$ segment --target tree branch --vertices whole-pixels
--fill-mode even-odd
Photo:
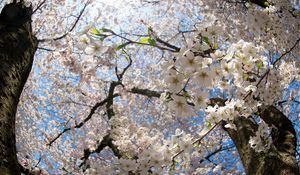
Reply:
[[[81,167],[85,164],[86,164],[86,162],[91,154],[95,153],[99,153],[106,147],[112,148],[111,149],[115,156],[118,156],[116,157],[121,158],[122,155],[121,154],[117,147],[113,144],[113,140],[110,136],[110,134],[107,134],[107,135],[103,137],[102,141],[98,144],[96,149],[95,150],[91,150],[88,148],[84,150],[84,156],[80,159],[84,161],[78,166]]]
[[[113,98],[109,98],[110,97],[112,97],[114,92],[115,87],[122,84],[120,83],[122,82],[116,81],[112,81],[114,82],[111,82],[108,94],[108,98],[110,99],[107,100],[106,107],[106,108],[108,119],[110,119],[115,115],[113,109]]]
[[[168,47],[173,49],[177,52],[181,51],[180,50],[180,48],[169,43],[163,40],[158,37],[155,37],[156,41]]]
[[[68,31],[62,35],[58,37],[54,38],[42,39],[38,39],[38,42],[42,42],[55,41],[62,39],[67,36],[70,32],[72,32],[79,21],[85,10],[89,3],[88,2],[86,3],[85,4],[83,8],[80,12],[78,17],[77,17],[75,21],[69,30],[70,31]]]
[[[221,123],[216,123],[215,125],[206,131],[204,133],[201,137],[192,142],[193,145],[197,143],[200,144],[201,141],[212,131]],[[172,166],[176,165],[175,164],[175,158],[179,156],[180,154],[184,152],[184,149],[181,150],[174,155],[172,157]]]
[[[202,159],[201,158],[200,163],[204,162],[205,160],[209,160],[211,157],[220,152],[228,150],[235,147],[234,145],[230,146],[224,147],[221,145],[220,147],[207,155]]]
[[[122,79],[125,73],[129,68],[132,64],[132,59],[130,55],[124,50],[126,49],[122,49],[123,52],[127,55],[129,59],[129,63],[128,64],[119,75],[118,72],[118,67],[115,67],[116,75],[118,79],[119,82],[122,82]]]
[[[130,39],[118,34],[111,30],[109,31],[107,32],[109,32],[113,35],[114,35],[118,37],[127,41],[125,45],[134,44],[145,45],[158,48],[158,49],[163,50],[167,50],[171,52],[178,52],[180,49],[177,51],[177,49],[171,48],[176,46],[168,45],[173,46],[168,48],[169,47],[164,47],[156,45],[154,46],[150,44],[146,43],[142,43],[137,41],[134,41]]]
[[[148,97],[151,98],[153,97],[160,98],[160,97],[162,93],[162,92],[150,90],[148,89],[142,89],[135,87],[128,91],[129,92],[135,94],[143,95]]]
[[[50,146],[59,138],[66,132],[72,129],[73,128],[81,128],[85,123],[91,119],[93,115],[100,106],[102,106],[107,103],[114,98],[120,95],[118,94],[111,94],[113,95],[109,96],[100,102],[96,103],[92,108],[90,111],[90,112],[86,118],[78,124],[76,124],[76,125],[72,127],[66,128],[47,144],[49,146]]]
[[[39,4],[36,9],[33,10],[32,14],[34,14],[37,10],[41,8],[41,6],[47,1],[45,0]]]

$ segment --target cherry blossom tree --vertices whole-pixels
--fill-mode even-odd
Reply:
[[[299,131],[300,93],[299,47],[300,37],[299,2],[276,0],[263,1],[249,0],[218,1],[208,0],[202,1],[182,0],[170,1],[149,0],[131,1],[84,1],[75,3],[70,1],[32,2],[33,11],[21,4],[10,5],[22,9],[22,20],[7,12],[8,4],[3,9],[1,15],[1,34],[0,95],[0,113],[4,119],[0,126],[2,158],[0,169],[7,174],[17,174],[21,171],[26,174],[239,174],[299,174],[299,143],[297,139]],[[15,115],[18,103],[17,119],[15,124]],[[16,151],[14,130],[16,125]],[[32,30],[30,24],[32,16]]]

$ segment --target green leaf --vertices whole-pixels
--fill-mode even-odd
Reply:
[[[212,125],[211,122],[207,121],[205,123],[208,128],[211,128]]]
[[[115,49],[118,50],[119,50],[123,48],[129,44],[129,42],[125,42],[127,43],[124,43],[120,45]]]
[[[202,39],[206,44],[210,45],[211,44],[208,37],[204,36],[203,35]]]
[[[256,64],[256,65],[258,69],[258,70],[262,67],[262,63],[260,62]]]
[[[144,37],[140,38],[140,39],[139,43],[142,44],[148,44],[152,46],[156,46],[156,40],[151,38],[152,37]]]
[[[218,49],[219,45],[218,47],[218,43],[214,43],[213,48],[214,49]]]
[[[100,31],[95,28],[91,28],[93,29],[90,29],[90,32],[91,34],[99,36],[101,34]]]
[[[126,54],[125,59],[128,61],[130,61],[130,57],[127,55]]]
[[[150,37],[144,37],[140,38],[140,39],[139,43],[144,44],[148,44],[149,42]]]
[[[151,38],[150,39],[149,37],[148,42],[151,46],[156,46],[156,40]]]

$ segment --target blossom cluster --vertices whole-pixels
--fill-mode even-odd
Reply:
[[[244,114],[244,112],[246,109],[244,105],[244,102],[245,101],[232,99],[233,100],[227,101],[225,102],[225,106],[221,106],[215,105],[214,107],[210,106],[208,106],[206,110],[205,110],[207,114],[206,119],[209,123],[218,123],[222,121],[223,120],[229,122],[229,123],[224,126],[227,128],[236,129],[236,127],[232,122],[236,116],[237,117],[238,117]]]
[[[256,84],[264,73],[266,72],[270,64],[265,56],[262,56],[265,52],[263,48],[242,40],[233,44],[225,50],[226,49],[220,49],[214,50],[213,45],[217,45],[217,31],[218,27],[207,27],[204,31],[198,34],[193,44],[188,48],[179,53],[174,63],[170,62],[166,64],[167,70],[165,78],[166,85],[170,93],[172,93],[169,103],[169,108],[174,111],[177,116],[193,116],[199,109],[204,108],[210,97],[209,92],[214,89],[219,89],[226,94],[232,99],[240,99],[235,104],[239,103],[240,107],[244,103],[242,99],[247,93],[251,93],[257,90]],[[249,115],[250,111],[246,113],[240,113],[240,115]],[[227,121],[227,119],[222,112],[223,119]],[[223,107],[219,107],[219,111],[223,111]],[[209,51],[211,54],[204,54]],[[211,106],[207,111],[211,111]],[[207,47],[199,47],[202,45]],[[235,110],[234,106],[232,109]],[[234,100],[231,101],[232,104]]]

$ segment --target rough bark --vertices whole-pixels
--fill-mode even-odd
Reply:
[[[257,152],[251,148],[249,142],[250,136],[254,136],[258,128],[258,124],[253,120],[249,118],[245,117],[239,117],[235,118],[233,122],[236,126],[237,130],[229,129],[225,129],[233,141],[238,151],[245,170],[246,174],[251,175],[300,175],[299,170],[298,163],[296,159],[296,148],[297,144],[296,140],[297,135],[291,122],[283,113],[273,106],[264,106],[259,109],[257,114],[270,126],[274,126],[277,128],[272,130],[271,135],[273,142],[270,150],[266,152]],[[222,99],[212,99],[210,104],[218,104],[219,106],[223,106],[225,101]],[[223,122],[223,126],[227,123]]]
[[[20,96],[25,83],[31,70],[33,59],[37,46],[37,39],[33,36],[31,28],[31,7],[26,7],[19,3],[12,3],[6,5],[2,10],[0,18],[0,175],[18,175],[20,172],[16,154],[15,127],[15,121],[16,111]]]

